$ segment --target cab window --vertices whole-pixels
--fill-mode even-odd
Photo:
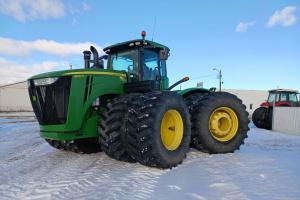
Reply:
[[[158,66],[159,62],[158,56],[157,52],[145,49],[143,55],[143,61],[142,68],[143,80],[156,80],[156,77],[159,76]]]
[[[274,93],[270,93],[269,97],[268,98],[268,102],[271,103],[275,101],[276,94]],[[276,101],[277,101],[277,100],[276,99]]]
[[[167,76],[166,61],[165,60],[161,60],[160,63],[160,68],[161,72],[160,72],[162,77],[166,77]]]
[[[280,96],[280,101],[286,102],[287,100],[288,102],[287,98],[288,94],[286,93],[281,93]]]
[[[297,94],[293,93],[290,93],[289,96],[289,101],[293,103],[297,103],[298,101]]]
[[[138,69],[138,51],[136,50],[128,50],[130,51],[119,52],[111,55],[110,62],[110,67],[115,70],[122,70],[128,72],[130,79],[137,79],[137,81],[139,76]]]

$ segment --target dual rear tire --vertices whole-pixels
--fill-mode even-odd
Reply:
[[[249,120],[245,105],[243,105],[241,100],[234,95],[224,92],[216,92],[212,93],[209,93],[202,96],[200,101],[194,106],[193,110],[190,110],[192,126],[192,146],[199,150],[210,153],[231,153],[240,148],[247,136]]]

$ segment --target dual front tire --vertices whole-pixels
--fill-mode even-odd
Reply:
[[[186,156],[189,149],[191,131],[190,118],[187,106],[181,96],[172,92],[154,92],[141,95],[133,102],[131,109],[129,113],[129,118],[133,119],[136,122],[130,125],[136,127],[130,127],[132,131],[128,132],[128,140],[129,142],[128,151],[133,158],[142,164],[148,166],[160,168],[171,168],[176,166],[181,163]]]

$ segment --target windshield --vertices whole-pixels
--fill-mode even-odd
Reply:
[[[270,93],[268,100],[269,103],[271,103],[275,101],[275,98],[276,94],[274,93]]]
[[[134,78],[138,79],[138,50],[131,50],[129,51],[120,52],[113,54],[111,54],[110,65],[111,68],[115,70],[122,70],[127,71],[131,79]]]

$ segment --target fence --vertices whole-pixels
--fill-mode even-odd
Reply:
[[[273,111],[273,115],[272,130],[285,133],[300,135],[300,107],[274,107]]]

